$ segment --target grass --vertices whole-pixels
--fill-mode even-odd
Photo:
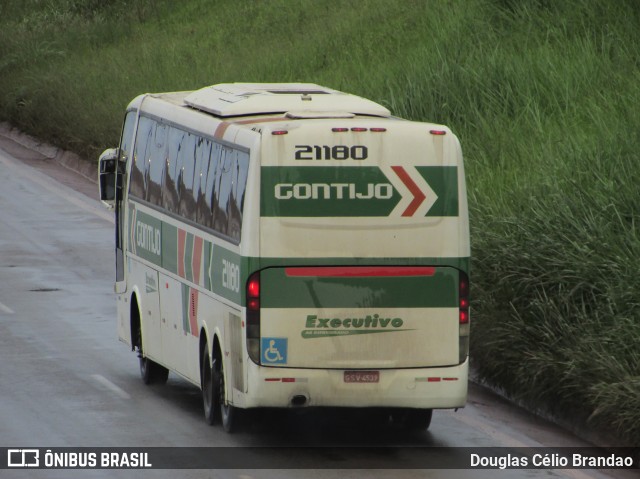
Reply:
[[[625,444],[640,445],[640,292],[639,190],[634,179],[640,166],[638,151],[640,62],[639,7],[636,1],[568,0],[560,3],[547,0],[400,1],[274,0],[267,2],[206,1],[172,2],[168,0],[5,0],[0,7],[0,118],[36,135],[94,160],[101,149],[116,144],[125,105],[135,96],[143,92],[185,90],[226,81],[311,81],[368,97],[384,104],[401,117],[447,123],[459,134],[466,156],[472,231],[472,359],[482,377],[521,401],[614,434]]]

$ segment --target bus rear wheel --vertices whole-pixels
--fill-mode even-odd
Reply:
[[[226,397],[226,385],[224,377],[224,372],[223,361],[218,358],[214,359],[213,374],[214,393],[218,399],[221,423],[223,428],[227,433],[231,433],[235,431],[237,426],[237,418],[238,412],[236,408],[227,402]]]
[[[431,409],[401,409],[392,413],[392,418],[394,422],[400,424],[407,429],[411,431],[424,431],[428,429],[431,423],[433,410]]]
[[[206,424],[212,425],[216,422],[218,410],[218,397],[215,392],[213,371],[207,345],[205,345],[202,358],[201,381],[203,405]]]

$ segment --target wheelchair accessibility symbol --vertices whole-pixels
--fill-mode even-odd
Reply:
[[[261,351],[263,363],[268,364],[287,364],[287,338],[275,338],[263,337],[261,341]]]

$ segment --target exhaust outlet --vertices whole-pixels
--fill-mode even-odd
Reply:
[[[292,397],[291,402],[291,406],[295,407],[299,407],[304,406],[307,402],[308,398],[304,395],[296,395]]]

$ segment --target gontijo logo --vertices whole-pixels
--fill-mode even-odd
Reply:
[[[261,168],[261,216],[306,217],[389,217],[458,216],[458,182],[457,167],[413,166],[348,166],[330,167],[324,166],[276,167],[266,166]]]
[[[159,255],[161,254],[161,230],[137,220],[136,225],[136,243],[137,247],[142,248],[154,254]]]
[[[392,185],[388,183],[376,184],[368,183],[364,191],[357,191],[358,185],[355,183],[314,183],[310,184],[306,183],[280,183],[275,185],[275,197],[278,199],[329,199],[333,198],[340,199],[346,198],[351,199],[369,199],[373,198],[382,199],[390,199],[393,194],[393,189]]]
[[[130,219],[130,243],[132,252],[145,258],[152,261],[156,261],[162,255],[162,225],[161,221],[132,207]]]

